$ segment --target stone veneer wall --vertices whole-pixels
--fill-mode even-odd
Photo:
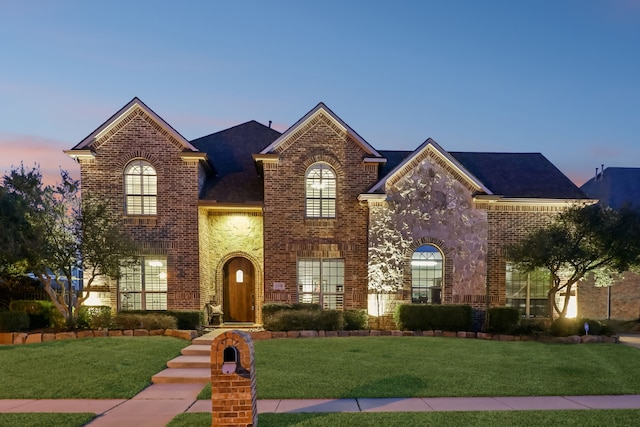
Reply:
[[[290,139],[278,148],[279,159],[277,163],[264,163],[264,240],[265,302],[297,302],[297,259],[301,257],[328,258],[343,258],[345,262],[345,284],[344,305],[346,309],[367,307],[367,227],[368,215],[367,206],[358,202],[358,196],[372,186],[378,178],[378,164],[365,164],[362,159],[368,154],[329,118],[322,113],[293,134]],[[336,171],[337,181],[336,219],[306,219],[305,214],[305,174],[308,167],[318,161],[327,162]],[[285,291],[273,290],[274,282],[285,283]]]
[[[433,244],[442,251],[444,259],[444,274],[442,290],[442,300],[444,304],[463,303],[472,305],[483,300],[485,293],[487,241],[487,220],[485,211],[474,209],[471,191],[432,158],[427,157],[405,176],[386,188],[387,201],[381,204],[370,203],[370,255],[375,249],[393,242],[390,246],[397,252],[385,261],[393,264],[402,284],[402,301],[411,302],[411,258],[415,249],[424,244]],[[371,260],[370,271],[376,261]]]
[[[256,323],[262,323],[262,302],[264,297],[263,274],[264,269],[263,224],[262,212],[226,212],[208,211],[206,221],[206,226],[202,231],[207,235],[202,239],[207,242],[207,246],[203,246],[202,250],[207,253],[207,265],[203,268],[207,269],[207,292],[217,304],[223,304],[223,276],[225,263],[235,257],[243,257],[248,259],[252,262],[255,272]]]
[[[125,230],[141,245],[141,255],[159,255],[167,257],[168,271],[168,286],[167,299],[168,309],[200,309],[201,305],[199,270],[198,237],[198,162],[194,160],[185,161],[180,156],[184,148],[141,109],[136,108],[90,147],[96,153],[95,158],[81,161],[81,178],[83,194],[91,194],[110,201],[115,212],[124,213],[123,171],[128,162],[135,159],[146,159],[156,168],[158,185],[157,216],[125,216]],[[115,302],[115,287],[111,286],[111,301]]]

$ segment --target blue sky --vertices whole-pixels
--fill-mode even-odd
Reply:
[[[0,0],[0,173],[23,161],[28,166],[38,163],[46,176],[55,175],[60,166],[77,174],[79,168],[61,152],[84,138],[136,95],[189,140],[254,119],[284,131],[321,100],[375,148],[383,150],[413,150],[430,136],[448,151],[541,152],[580,186],[602,165],[640,167],[640,0],[436,1],[373,1],[369,0],[317,1],[66,1]]]

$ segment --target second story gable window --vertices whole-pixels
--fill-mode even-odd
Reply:
[[[157,211],[157,177],[155,168],[148,162],[144,160],[134,160],[127,165],[124,171],[125,203],[125,214],[130,215],[156,215]]]
[[[332,168],[327,164],[323,163],[315,163],[307,170],[306,177],[306,202],[305,213],[307,218],[336,218],[336,175]]]

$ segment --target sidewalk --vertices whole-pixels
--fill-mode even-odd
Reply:
[[[562,396],[512,397],[402,398],[309,399],[286,399],[258,400],[258,413],[342,412],[419,412],[442,411],[501,411],[524,410],[577,410],[600,409],[640,409],[640,395],[615,395],[613,396]],[[99,416],[87,425],[91,427],[111,427],[127,425],[134,425],[140,427],[163,427],[180,413],[211,412],[211,400],[195,400],[203,386],[198,384],[154,384],[130,400],[0,400],[0,413],[35,412],[93,412]]]

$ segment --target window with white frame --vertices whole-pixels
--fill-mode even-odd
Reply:
[[[307,218],[336,218],[336,175],[332,168],[326,163],[316,163],[307,170],[306,177],[306,205],[305,209]]]
[[[119,310],[167,310],[167,259],[163,257],[152,256],[139,258],[138,262],[134,262],[122,268],[118,285],[119,303]]]
[[[124,171],[125,211],[126,215],[156,215],[157,211],[157,177],[155,168],[147,161],[138,159],[131,162],[127,165]]]
[[[547,294],[551,285],[551,276],[549,271],[545,269],[537,269],[532,272],[522,272],[517,269],[515,265],[511,263],[506,263],[506,306],[518,309],[520,313],[523,317],[549,317]]]
[[[442,254],[438,248],[431,244],[423,245],[416,249],[412,256],[411,262],[412,282],[411,295],[412,303],[433,304],[441,304],[441,296],[443,273],[443,259]]]
[[[302,303],[314,303],[319,304],[324,309],[333,309],[342,310],[344,306],[344,259],[330,259],[310,258],[308,259],[299,259],[297,265],[298,287],[298,300]]]

